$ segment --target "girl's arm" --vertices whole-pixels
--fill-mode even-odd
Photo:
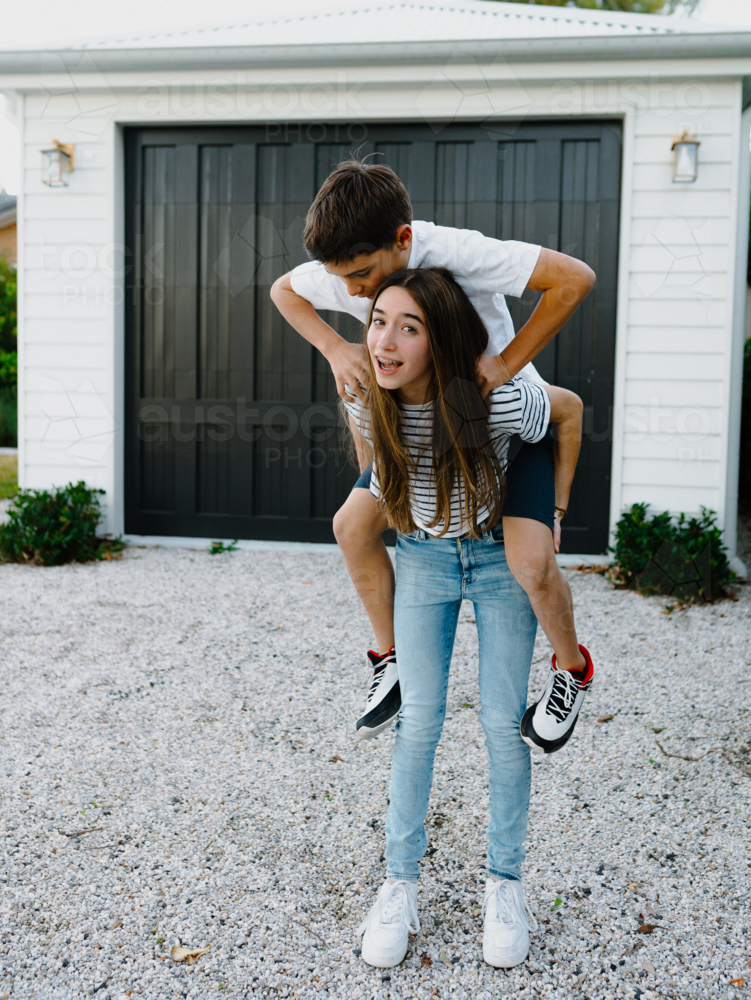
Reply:
[[[567,511],[570,493],[581,444],[583,403],[577,394],[551,384],[544,387],[548,393],[551,404],[550,423],[556,425],[554,432],[554,458],[555,506]],[[557,517],[554,534],[557,552],[560,536],[560,522]]]

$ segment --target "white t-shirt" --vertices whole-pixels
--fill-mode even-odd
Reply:
[[[438,226],[425,221],[413,221],[412,226],[413,238],[408,267],[444,267],[450,270],[469,297],[488,331],[489,338],[487,354],[498,355],[516,335],[504,295],[521,296],[538,261],[541,246],[515,241],[502,241],[488,237],[477,231]],[[330,274],[319,261],[311,261],[300,265],[291,272],[290,279],[293,290],[317,309],[347,312],[363,322],[367,321],[371,300],[349,295],[344,280]],[[519,374],[533,382],[546,384],[530,362]]]
[[[550,418],[550,397],[542,386],[517,376],[509,382],[491,391],[488,397],[490,408],[488,419],[489,436],[505,471],[510,437],[518,433],[523,440],[534,443],[540,441],[546,433]],[[435,514],[436,494],[432,471],[432,421],[433,403],[421,405],[400,404],[403,439],[410,455],[415,463],[415,471],[410,480],[411,511],[414,523],[431,535],[440,535],[443,525],[428,527]],[[466,534],[469,528],[462,520],[464,483],[452,495],[450,524],[443,537],[455,538]],[[351,402],[345,400],[344,404],[357,423],[359,431],[370,441],[368,411],[358,397]],[[376,470],[374,466],[370,488],[371,492],[376,498],[381,495]],[[478,514],[478,524],[487,518],[488,512],[483,506]]]

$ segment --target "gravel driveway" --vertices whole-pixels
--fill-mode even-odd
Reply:
[[[188,997],[484,998],[745,997],[751,984],[750,686],[751,586],[738,587],[735,602],[666,613],[667,602],[614,591],[600,575],[571,572],[582,638],[593,651],[598,672],[574,738],[565,750],[535,763],[526,873],[527,895],[540,923],[527,963],[511,972],[492,970],[481,962],[481,911],[486,817],[486,756],[477,715],[476,635],[471,604],[462,608],[445,731],[438,753],[420,898],[421,929],[403,965],[386,975],[363,964],[354,932],[383,878],[384,819],[393,734],[359,744],[352,734],[366,680],[361,662],[370,633],[338,555],[246,551],[211,557],[205,552],[130,549],[121,562],[47,569],[0,565],[0,613],[3,624],[0,764],[2,799],[0,998]],[[211,947],[191,968],[169,961],[170,947]],[[548,645],[538,638],[531,686],[536,693],[547,671]],[[662,754],[657,739],[669,753],[695,757],[719,746],[697,763]]]

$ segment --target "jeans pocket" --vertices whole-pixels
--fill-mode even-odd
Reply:
[[[412,532],[407,533],[401,532],[397,530],[397,539],[405,541],[419,541],[419,529]]]
[[[490,544],[503,546],[504,542],[503,529],[501,525],[495,526],[488,537]]]

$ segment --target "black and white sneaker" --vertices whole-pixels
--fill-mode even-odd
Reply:
[[[376,736],[396,719],[401,706],[401,698],[396,659],[395,647],[391,647],[387,654],[381,655],[371,650],[367,654],[373,668],[373,673],[364,714],[357,720],[356,729],[358,738],[367,738]]]
[[[584,697],[592,683],[594,672],[591,656],[585,647],[578,645],[585,659],[585,667],[568,671],[557,668],[556,657],[552,656],[552,669],[545,687],[538,701],[527,708],[520,725],[521,738],[534,750],[545,753],[551,753],[563,747],[572,735]]]

